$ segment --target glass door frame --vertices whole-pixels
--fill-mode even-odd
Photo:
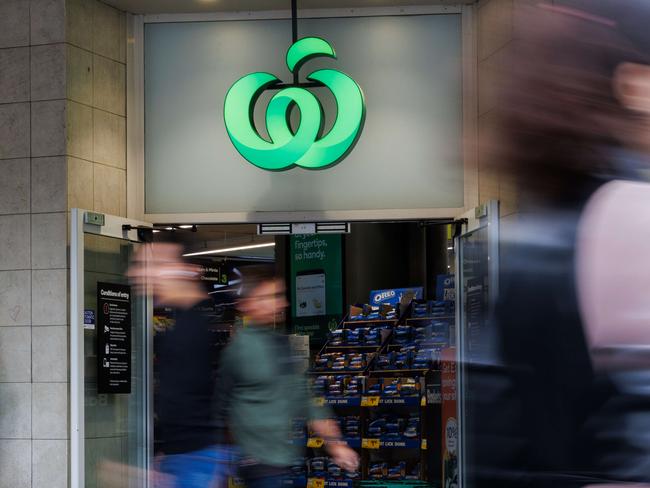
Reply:
[[[70,458],[70,488],[85,488],[85,407],[84,384],[85,371],[84,354],[84,270],[85,234],[92,234],[135,242],[143,242],[138,236],[136,228],[141,227],[154,228],[150,223],[104,214],[99,214],[76,208],[71,210],[70,243]],[[145,308],[146,351],[144,356],[146,376],[145,381],[145,407],[146,417],[144,437],[146,441],[145,466],[146,472],[150,473],[151,456],[153,443],[153,370],[151,362],[153,355],[152,319],[153,313],[152,293],[147,293]],[[102,215],[104,220],[103,225],[97,225],[86,222],[86,216],[91,214]],[[147,486],[151,486],[149,474],[146,476]]]
[[[465,391],[466,359],[464,353],[465,332],[463,328],[464,308],[463,273],[463,248],[460,241],[483,229],[487,229],[488,275],[488,301],[490,307],[494,305],[498,296],[499,274],[499,201],[491,200],[459,217],[466,220],[461,234],[455,237],[454,247],[456,251],[455,262],[456,276],[456,334],[457,356],[457,402],[458,436],[459,441],[458,450],[459,488],[467,488],[466,449],[467,445],[465,428],[463,419],[465,418]]]

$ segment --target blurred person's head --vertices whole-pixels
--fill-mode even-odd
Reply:
[[[498,128],[494,138],[488,138],[485,146],[498,166],[515,176],[521,188],[520,192],[533,200],[560,201],[579,199],[592,190],[591,183],[601,178],[612,178],[622,170],[612,162],[611,149],[628,148],[647,153],[650,147],[650,61],[647,55],[647,36],[630,36],[640,27],[629,21],[629,15],[649,19],[649,10],[636,0],[616,0],[616,8],[606,8],[614,3],[610,0],[591,0],[582,2],[580,10],[556,4],[519,7],[519,35],[507,49],[505,69],[501,72],[499,87],[501,95],[496,111]]]
[[[132,258],[127,274],[132,285],[137,293],[144,294],[149,290],[160,304],[172,306],[190,306],[207,297],[200,284],[200,267],[187,261],[183,258],[184,246],[172,234],[168,234],[154,242],[140,245]]]
[[[237,305],[239,310],[256,324],[263,325],[271,325],[275,323],[277,317],[288,305],[285,295],[286,289],[283,281],[276,277],[273,266],[263,265],[252,265],[240,268],[242,279],[241,295]]]

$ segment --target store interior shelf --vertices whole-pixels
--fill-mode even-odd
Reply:
[[[392,397],[384,396],[375,397],[371,396],[364,396],[361,400],[361,405],[365,407],[382,406],[386,405],[397,406],[421,406],[424,397],[416,396],[404,397],[396,396]]]
[[[317,394],[316,403],[329,406],[338,419],[342,433],[360,434],[362,438],[349,438],[345,441],[360,454],[359,480],[335,479],[328,472],[331,461],[325,457],[324,444],[315,442],[316,439],[305,439],[308,451],[306,488],[349,487],[369,486],[392,488],[398,486],[398,480],[417,476],[419,480],[407,480],[402,486],[432,487],[440,476],[440,442],[427,445],[427,440],[441,438],[440,413],[440,366],[438,353],[450,345],[444,339],[444,322],[454,316],[422,317],[409,319],[411,308],[395,319],[351,320],[347,316],[328,336],[329,341],[322,345],[314,363],[321,367],[310,371]],[[333,365],[359,364],[364,360],[367,366],[362,370],[332,370]],[[381,345],[366,346],[365,341],[371,338]],[[409,354],[402,354],[401,348],[412,350]],[[391,369],[377,369],[380,364]],[[399,368],[413,364],[416,368]],[[382,466],[382,473],[377,472],[378,466]],[[308,458],[314,459],[316,469]],[[346,392],[356,396],[344,396]]]
[[[426,449],[427,443],[422,441],[418,438],[414,439],[398,438],[391,439],[389,438],[363,438],[361,444],[362,448],[372,450],[385,448],[396,449]]]
[[[325,397],[318,397],[314,400],[317,404],[334,406],[345,406],[356,407],[361,406],[362,396],[352,396],[348,397],[336,396],[327,396]]]
[[[352,320],[344,321],[343,324],[344,328],[352,328],[358,326],[366,326],[372,324],[372,325],[381,324],[385,324],[394,325],[398,323],[398,319],[373,319],[371,320]]]
[[[345,351],[365,351],[374,352],[379,351],[382,347],[382,345],[371,345],[373,346],[365,345],[334,345],[326,344],[324,349],[328,352]]]
[[[371,370],[369,373],[374,376],[405,376],[424,375],[433,370],[427,368],[425,369],[379,369]]]
[[[334,370],[330,369],[322,370],[312,370],[308,371],[308,375],[321,375],[325,376],[326,375],[330,376],[345,375],[357,375],[361,376],[366,372],[367,368],[362,369],[352,370]]]
[[[303,476],[304,477],[289,478],[282,480],[282,485],[287,487],[304,488],[307,486],[307,478]]]
[[[407,324],[411,322],[412,321],[419,321],[424,320],[428,321],[435,320],[446,320],[455,319],[455,316],[449,315],[445,315],[443,316],[418,317],[408,318],[407,317],[406,322]]]
[[[434,341],[430,341],[425,344],[422,344],[418,347],[440,347],[438,348],[447,347],[448,342],[444,341],[440,341],[438,342]],[[387,345],[387,349],[390,351],[395,350],[399,350],[407,346],[405,345],[407,344],[399,344],[393,343]]]
[[[318,449],[322,448],[325,444],[324,439],[317,437],[311,437],[306,440],[306,446],[312,448]],[[356,449],[361,448],[362,441],[360,437],[349,438],[348,436],[343,439],[349,447]]]
[[[435,483],[423,481],[415,480],[365,480],[359,482],[358,485],[361,488],[396,488],[400,487],[409,488],[430,488],[432,487],[439,488],[440,483]]]
[[[345,440],[349,447],[354,449],[358,449],[361,448],[361,438],[346,438]]]
[[[355,481],[351,480],[326,480],[318,478],[310,478],[307,482],[307,488],[353,488],[355,485]]]

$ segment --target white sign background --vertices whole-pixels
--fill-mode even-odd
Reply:
[[[239,155],[228,138],[223,119],[223,103],[226,92],[235,81],[250,72],[267,71],[288,82],[292,80],[285,63],[286,50],[290,46],[291,26],[289,20],[266,20],[162,23],[145,25],[145,213],[150,214],[241,212],[306,212],[310,211],[455,208],[463,206],[462,105],[461,14],[303,19],[299,20],[299,37],[314,35],[329,40],[339,59],[317,59],[308,62],[301,70],[301,80],[311,71],[328,66],[346,72],[363,88],[366,102],[366,123],[357,145],[347,158],[332,168],[312,171],[299,168],[273,173],[255,167]],[[326,129],[330,127],[337,108],[327,89],[315,90],[325,109]],[[257,103],[254,119],[260,133],[265,134],[263,117],[270,94],[264,94]]]

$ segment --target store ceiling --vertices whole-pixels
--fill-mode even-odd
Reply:
[[[183,229],[176,230],[176,236],[187,244],[187,250],[193,252],[218,249],[222,249],[274,242],[274,236],[257,236],[257,226],[249,224],[243,224],[239,225],[198,225],[196,232]],[[272,247],[243,250],[221,253],[213,257],[236,256],[248,256],[262,258],[271,258],[275,255]]]
[[[148,14],[165,13],[229,12],[242,11],[280,10],[290,9],[290,0],[104,0],[105,2],[127,12]],[[349,8],[427,5],[447,5],[472,4],[477,0],[298,0],[298,9]]]

